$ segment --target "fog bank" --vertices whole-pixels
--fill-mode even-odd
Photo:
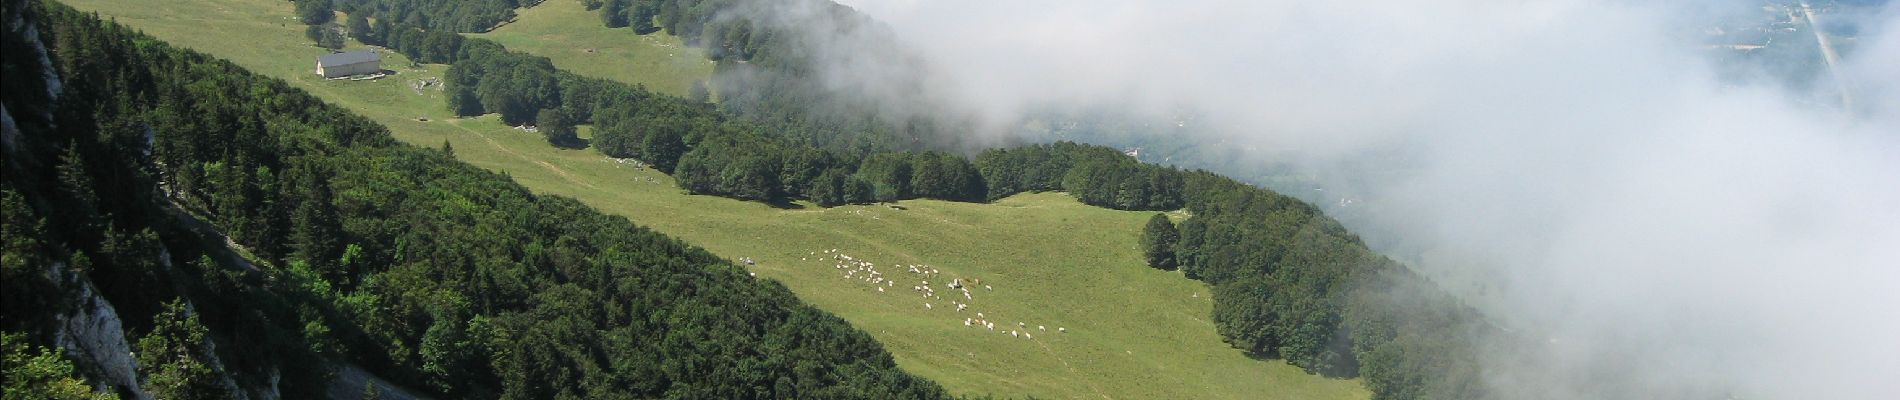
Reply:
[[[1373,155],[1408,160],[1400,173],[1345,177],[1361,195],[1378,199],[1362,215],[1374,234],[1398,237],[1429,257],[1401,257],[1458,273],[1436,275],[1485,310],[1494,321],[1549,340],[1555,354],[1530,366],[1497,359],[1487,373],[1496,389],[1525,398],[1599,398],[1605,385],[1652,388],[1657,395],[1714,388],[1741,398],[1874,399],[1900,391],[1900,286],[1900,72],[1900,18],[1894,7],[1838,17],[1863,21],[1843,65],[1857,108],[1840,110],[1832,84],[1804,85],[1769,79],[1735,79],[1736,66],[1710,57],[1700,27],[1719,17],[1759,15],[1761,4],[1546,1],[1138,1],[843,0],[885,23],[931,67],[930,91],[982,116],[992,135],[1005,135],[1035,109],[1103,107],[1161,120],[1192,112],[1207,128],[1174,140],[1239,143],[1329,162]]]

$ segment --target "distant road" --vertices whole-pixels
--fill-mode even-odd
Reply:
[[[1822,30],[1814,12],[1811,6],[1807,0],[1801,0],[1800,3],[1803,14],[1808,23],[1808,27],[1815,37],[1820,48],[1825,62],[1834,79],[1841,97],[1843,109],[1850,110],[1854,109],[1845,76],[1839,69],[1839,57],[1832,45],[1831,41]]]

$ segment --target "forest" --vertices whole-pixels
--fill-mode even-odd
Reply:
[[[110,301],[136,354],[140,390],[167,399],[225,398],[257,387],[276,386],[287,397],[323,397],[322,385],[337,368],[352,364],[430,396],[448,398],[776,398],[791,397],[944,398],[938,385],[902,372],[876,341],[834,316],[804,304],[778,283],[753,279],[726,260],[618,217],[605,216],[571,199],[534,195],[502,174],[457,163],[451,149],[426,149],[397,144],[384,128],[274,80],[47,1],[7,1],[5,20],[24,21],[39,34],[5,36],[7,146],[0,188],[5,303],[0,326],[5,331],[8,396],[32,392],[64,399],[130,393],[87,393],[72,386],[75,371],[101,366],[45,357],[68,332],[56,328],[63,316]]]
[[[0,324],[10,342],[8,358],[49,365],[46,381],[70,378],[42,354],[57,333],[43,329],[49,319],[78,307],[83,279],[117,307],[137,348],[148,391],[183,398],[217,398],[226,373],[252,385],[285,365],[351,363],[437,396],[460,398],[644,397],[943,397],[937,385],[900,371],[875,341],[833,316],[804,305],[777,283],[756,281],[713,255],[564,198],[533,195],[506,176],[455,163],[452,149],[422,149],[396,144],[381,127],[276,82],[51,3],[6,10],[40,20],[39,44],[8,36],[6,107],[22,133],[7,149],[5,184],[6,313]],[[1099,208],[1179,212],[1152,218],[1140,244],[1150,264],[1213,287],[1215,324],[1223,340],[1252,357],[1281,359],[1319,375],[1363,378],[1376,399],[1483,398],[1472,342],[1497,330],[1428,281],[1375,252],[1312,205],[1215,174],[1142,163],[1111,148],[1064,142],[982,150],[971,155],[925,150],[955,124],[842,116],[837,110],[876,113],[799,83],[812,62],[792,57],[804,43],[723,1],[600,1],[603,23],[646,33],[665,31],[710,49],[723,71],[755,81],[719,84],[719,100],[677,97],[558,70],[547,60],[455,33],[483,31],[510,18],[516,2],[348,1],[298,1],[298,10],[345,10],[347,29],[314,11],[303,22],[397,50],[420,62],[449,64],[445,108],[459,115],[499,114],[505,124],[535,126],[552,145],[635,159],[673,176],[684,191],[785,205],[805,200],[822,207],[923,198],[982,203],[1025,192],[1062,191]],[[283,377],[283,387],[316,393],[328,369]],[[45,48],[59,85],[40,81],[34,48]],[[839,21],[860,21],[849,9],[818,14]]]
[[[878,96],[871,87],[919,89],[922,64],[904,54],[878,23],[844,6],[824,0],[771,1],[733,0],[584,0],[588,7],[600,13],[604,27],[626,28],[636,34],[666,33],[705,50],[707,58],[717,63],[711,86],[720,100],[716,106],[736,119],[761,125],[795,145],[856,153],[915,150],[940,150],[958,147],[968,123],[921,96]],[[875,78],[866,75],[840,80],[823,74],[834,56],[862,59],[890,67]],[[821,50],[842,41],[837,54]]]
[[[985,149],[971,157],[923,150],[887,151],[873,147],[821,148],[782,125],[760,123],[729,105],[664,95],[610,81],[581,77],[556,69],[546,58],[510,51],[486,40],[472,39],[438,51],[396,46],[405,53],[452,54],[447,108],[465,116],[497,113],[509,124],[539,125],[552,146],[591,146],[607,156],[638,159],[669,175],[687,192],[786,205],[804,199],[822,207],[923,198],[981,203],[1025,192],[1062,191],[1089,205],[1121,210],[1183,211],[1190,216],[1176,225],[1162,217],[1144,240],[1151,264],[1212,285],[1215,295],[1214,322],[1225,341],[1252,357],[1283,359],[1312,373],[1338,377],[1364,377],[1378,399],[1481,398],[1472,338],[1498,334],[1471,310],[1399,264],[1369,250],[1361,240],[1311,204],[1206,171],[1189,171],[1143,163],[1112,148],[1067,142]],[[607,15],[626,13],[633,24],[655,17],[660,29],[741,58],[809,44],[712,40],[744,36],[705,36],[707,32],[753,29],[713,15],[741,5],[727,2],[605,1],[600,10]],[[591,144],[572,135],[577,123],[595,126]],[[779,117],[802,124],[821,119],[806,114]],[[844,141],[850,133],[836,129],[823,132]]]
[[[850,9],[828,1],[808,0],[785,2],[718,0],[581,0],[598,13],[607,28],[625,28],[637,34],[663,33],[680,37],[689,44],[707,49],[707,57],[718,63],[711,87],[721,99],[715,106],[735,119],[757,124],[798,145],[852,153],[955,148],[967,123],[954,116],[904,111],[935,109],[935,105],[911,96],[879,100],[856,93],[840,93],[817,74],[824,60],[809,51],[829,39],[804,34],[813,31],[832,31],[860,41],[853,53],[889,64],[921,67],[901,53],[876,23]],[[515,9],[540,4],[534,0],[295,0],[301,21],[310,26],[308,36],[326,47],[341,48],[344,34],[366,43],[396,48],[420,63],[449,63],[461,38],[457,33],[486,32],[513,19]],[[915,87],[917,74],[893,74],[881,84]],[[345,22],[334,21],[334,10],[348,14]],[[799,15],[797,25],[789,25],[783,15]],[[898,100],[913,104],[880,104]]]

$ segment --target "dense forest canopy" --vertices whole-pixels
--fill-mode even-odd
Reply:
[[[273,80],[52,3],[8,0],[4,16],[39,35],[6,34],[6,146],[0,200],[4,200],[5,304],[0,325],[8,334],[7,375],[31,367],[54,372],[33,379],[66,379],[58,362],[43,361],[44,350],[15,352],[16,339],[42,350],[66,338],[57,321],[107,303],[126,321],[122,332],[138,361],[139,387],[113,386],[119,394],[144,393],[170,398],[218,398],[269,390],[291,397],[320,397],[334,367],[353,364],[426,395],[453,398],[775,398],[794,397],[937,398],[945,395],[937,385],[898,370],[879,344],[841,319],[798,302],[781,284],[754,279],[712,254],[564,198],[533,195],[504,175],[460,164],[445,152],[396,144],[382,127]],[[94,358],[76,357],[79,372],[109,368]]]

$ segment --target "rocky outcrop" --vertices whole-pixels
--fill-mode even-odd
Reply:
[[[78,307],[70,314],[60,316],[54,342],[80,361],[96,383],[106,385],[130,399],[147,400],[153,398],[140,388],[137,361],[120,319],[113,305],[100,295],[91,282],[68,271],[64,262],[51,264],[49,274],[60,278],[57,282],[76,287]]]

